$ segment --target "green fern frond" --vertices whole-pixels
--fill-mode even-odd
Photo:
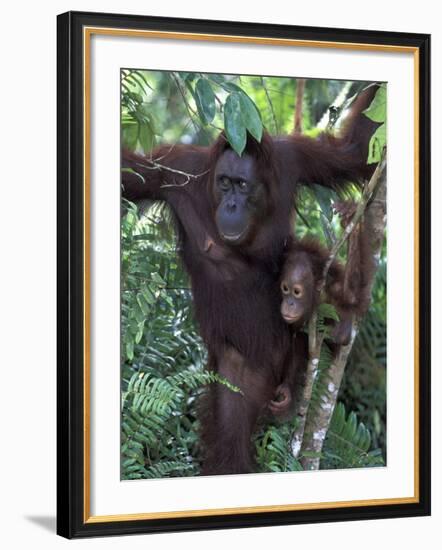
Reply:
[[[372,439],[370,432],[363,423],[359,423],[356,414],[351,411],[347,417],[344,405],[342,403],[338,403],[333,414],[330,425],[324,445],[323,453],[323,457],[321,461],[321,469],[383,466],[384,464],[380,450],[376,449],[369,451]]]
[[[255,445],[257,456],[257,463],[262,471],[282,472],[291,471],[301,471],[302,467],[296,458],[294,458],[291,449],[291,439],[294,427],[293,422],[286,422],[278,425],[269,425],[255,436]]]

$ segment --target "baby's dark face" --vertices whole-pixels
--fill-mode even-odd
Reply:
[[[302,326],[309,318],[313,309],[314,299],[314,279],[311,261],[305,252],[296,252],[288,257],[283,269],[280,287],[282,296],[281,311],[282,316],[287,323],[298,327]]]

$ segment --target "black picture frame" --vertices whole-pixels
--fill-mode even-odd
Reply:
[[[67,538],[212,529],[235,528],[430,515],[430,505],[430,241],[430,36],[426,34],[403,33],[309,27],[93,13],[69,12],[58,16],[57,67],[58,90],[57,111],[58,162],[57,169],[58,188],[57,253],[58,284],[57,289],[58,313],[57,339],[58,343],[57,412],[57,533]],[[100,27],[249,37],[405,47],[412,48],[418,60],[418,159],[419,217],[418,235],[419,251],[419,308],[418,393],[417,397],[419,426],[418,465],[418,496],[414,502],[378,505],[333,507],[311,510],[266,511],[237,514],[233,513],[195,517],[170,517],[93,521],[88,516],[88,495],[85,486],[85,401],[88,397],[88,387],[85,383],[84,356],[85,345],[84,276],[85,241],[84,176],[84,31],[85,27]]]

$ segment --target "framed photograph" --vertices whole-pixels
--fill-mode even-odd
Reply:
[[[74,12],[58,16],[58,534],[67,538],[428,515],[430,510],[430,35]]]

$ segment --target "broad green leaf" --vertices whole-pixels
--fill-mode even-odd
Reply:
[[[192,79],[188,77],[187,77],[184,82],[186,87],[190,93],[193,98],[195,99],[195,93],[194,89],[192,85]]]
[[[146,300],[147,304],[151,305],[155,303],[155,297],[149,287],[144,287],[141,291],[143,298]]]
[[[134,355],[134,342],[131,340],[130,340],[126,342],[126,354],[127,358],[131,361],[133,359]]]
[[[212,74],[207,77],[215,83],[222,86],[225,82],[225,78],[221,75],[217,74]]]
[[[139,344],[142,338],[144,329],[144,320],[143,322],[139,324],[135,337],[135,343],[138,344]]]
[[[342,437],[349,440],[350,441],[352,441],[356,433],[357,423],[357,419],[356,414],[352,411],[349,415],[347,420],[346,425],[342,433]]]
[[[222,82],[220,82],[220,84],[226,91],[233,92],[244,93],[241,87],[232,82],[226,81]]]
[[[381,418],[378,410],[376,408],[373,415],[373,420],[375,432],[379,436],[382,430],[381,422]]]
[[[149,314],[149,308],[147,304],[143,299],[142,295],[140,294],[138,294],[136,299],[137,299],[138,304],[142,312],[145,316]],[[139,319],[137,316],[137,320],[139,320]],[[144,318],[141,319],[144,320]]]
[[[151,90],[153,90],[153,88],[149,83],[143,73],[143,71],[134,71],[134,73],[132,73],[132,75],[135,79],[135,76],[140,79],[141,79],[144,84]],[[142,85],[141,88],[143,87]]]
[[[131,151],[135,150],[137,144],[139,131],[139,127],[138,122],[134,121],[123,125],[122,132],[122,136],[123,146]]]
[[[137,301],[138,307],[135,307],[135,304],[134,307],[134,315],[136,319],[140,323],[144,321],[146,316],[148,312],[148,310],[145,305],[142,301],[141,296],[137,296]],[[143,308],[147,309],[147,313],[144,313]],[[141,307],[140,302],[141,300],[142,305]]]
[[[187,82],[191,82],[195,79],[196,75],[195,73],[192,72],[188,73],[181,73],[186,75],[184,79]]]
[[[137,107],[136,112],[135,114],[138,119],[141,122],[148,122],[152,125],[152,108],[150,104],[144,102]]]
[[[151,276],[152,280],[160,286],[166,286],[166,282],[164,280],[159,274],[158,272],[152,272]]]
[[[259,111],[258,110],[252,100],[244,92],[239,95],[240,100],[241,112],[245,126],[252,136],[260,143],[262,137],[263,127]]]
[[[345,426],[345,408],[342,403],[338,403],[333,416],[334,429],[338,435],[340,434]]]
[[[360,446],[363,451],[367,452],[370,447],[371,443],[371,435],[369,430],[365,428],[365,433],[364,438],[363,442],[362,440]]]
[[[207,124],[212,121],[215,115],[215,96],[211,86],[208,80],[204,78],[200,78],[196,83],[195,92],[195,100],[199,115],[203,123]]]
[[[126,95],[132,99],[135,103],[142,103],[143,99],[141,95],[138,93],[129,91]]]
[[[150,123],[146,122],[145,124],[140,125],[139,138],[139,142],[142,148],[144,153],[150,152],[153,148],[155,144],[155,135],[152,128]]]
[[[228,97],[225,103],[224,110],[224,126],[227,138],[232,148],[236,151],[238,155],[241,155],[246,145],[247,136],[247,132],[241,112],[241,108],[240,97],[238,93],[231,93]]]
[[[369,147],[369,152],[367,162],[370,163],[379,162],[381,158],[382,152],[386,144],[387,137],[386,134],[386,122],[378,128],[372,136],[370,140]]]
[[[373,121],[382,123],[386,121],[386,111],[387,95],[386,84],[382,84],[377,91],[369,107],[362,112]]]
[[[354,440],[354,444],[359,447],[362,448],[364,443],[366,439],[366,433],[367,431],[364,424],[361,422],[358,426]]]

